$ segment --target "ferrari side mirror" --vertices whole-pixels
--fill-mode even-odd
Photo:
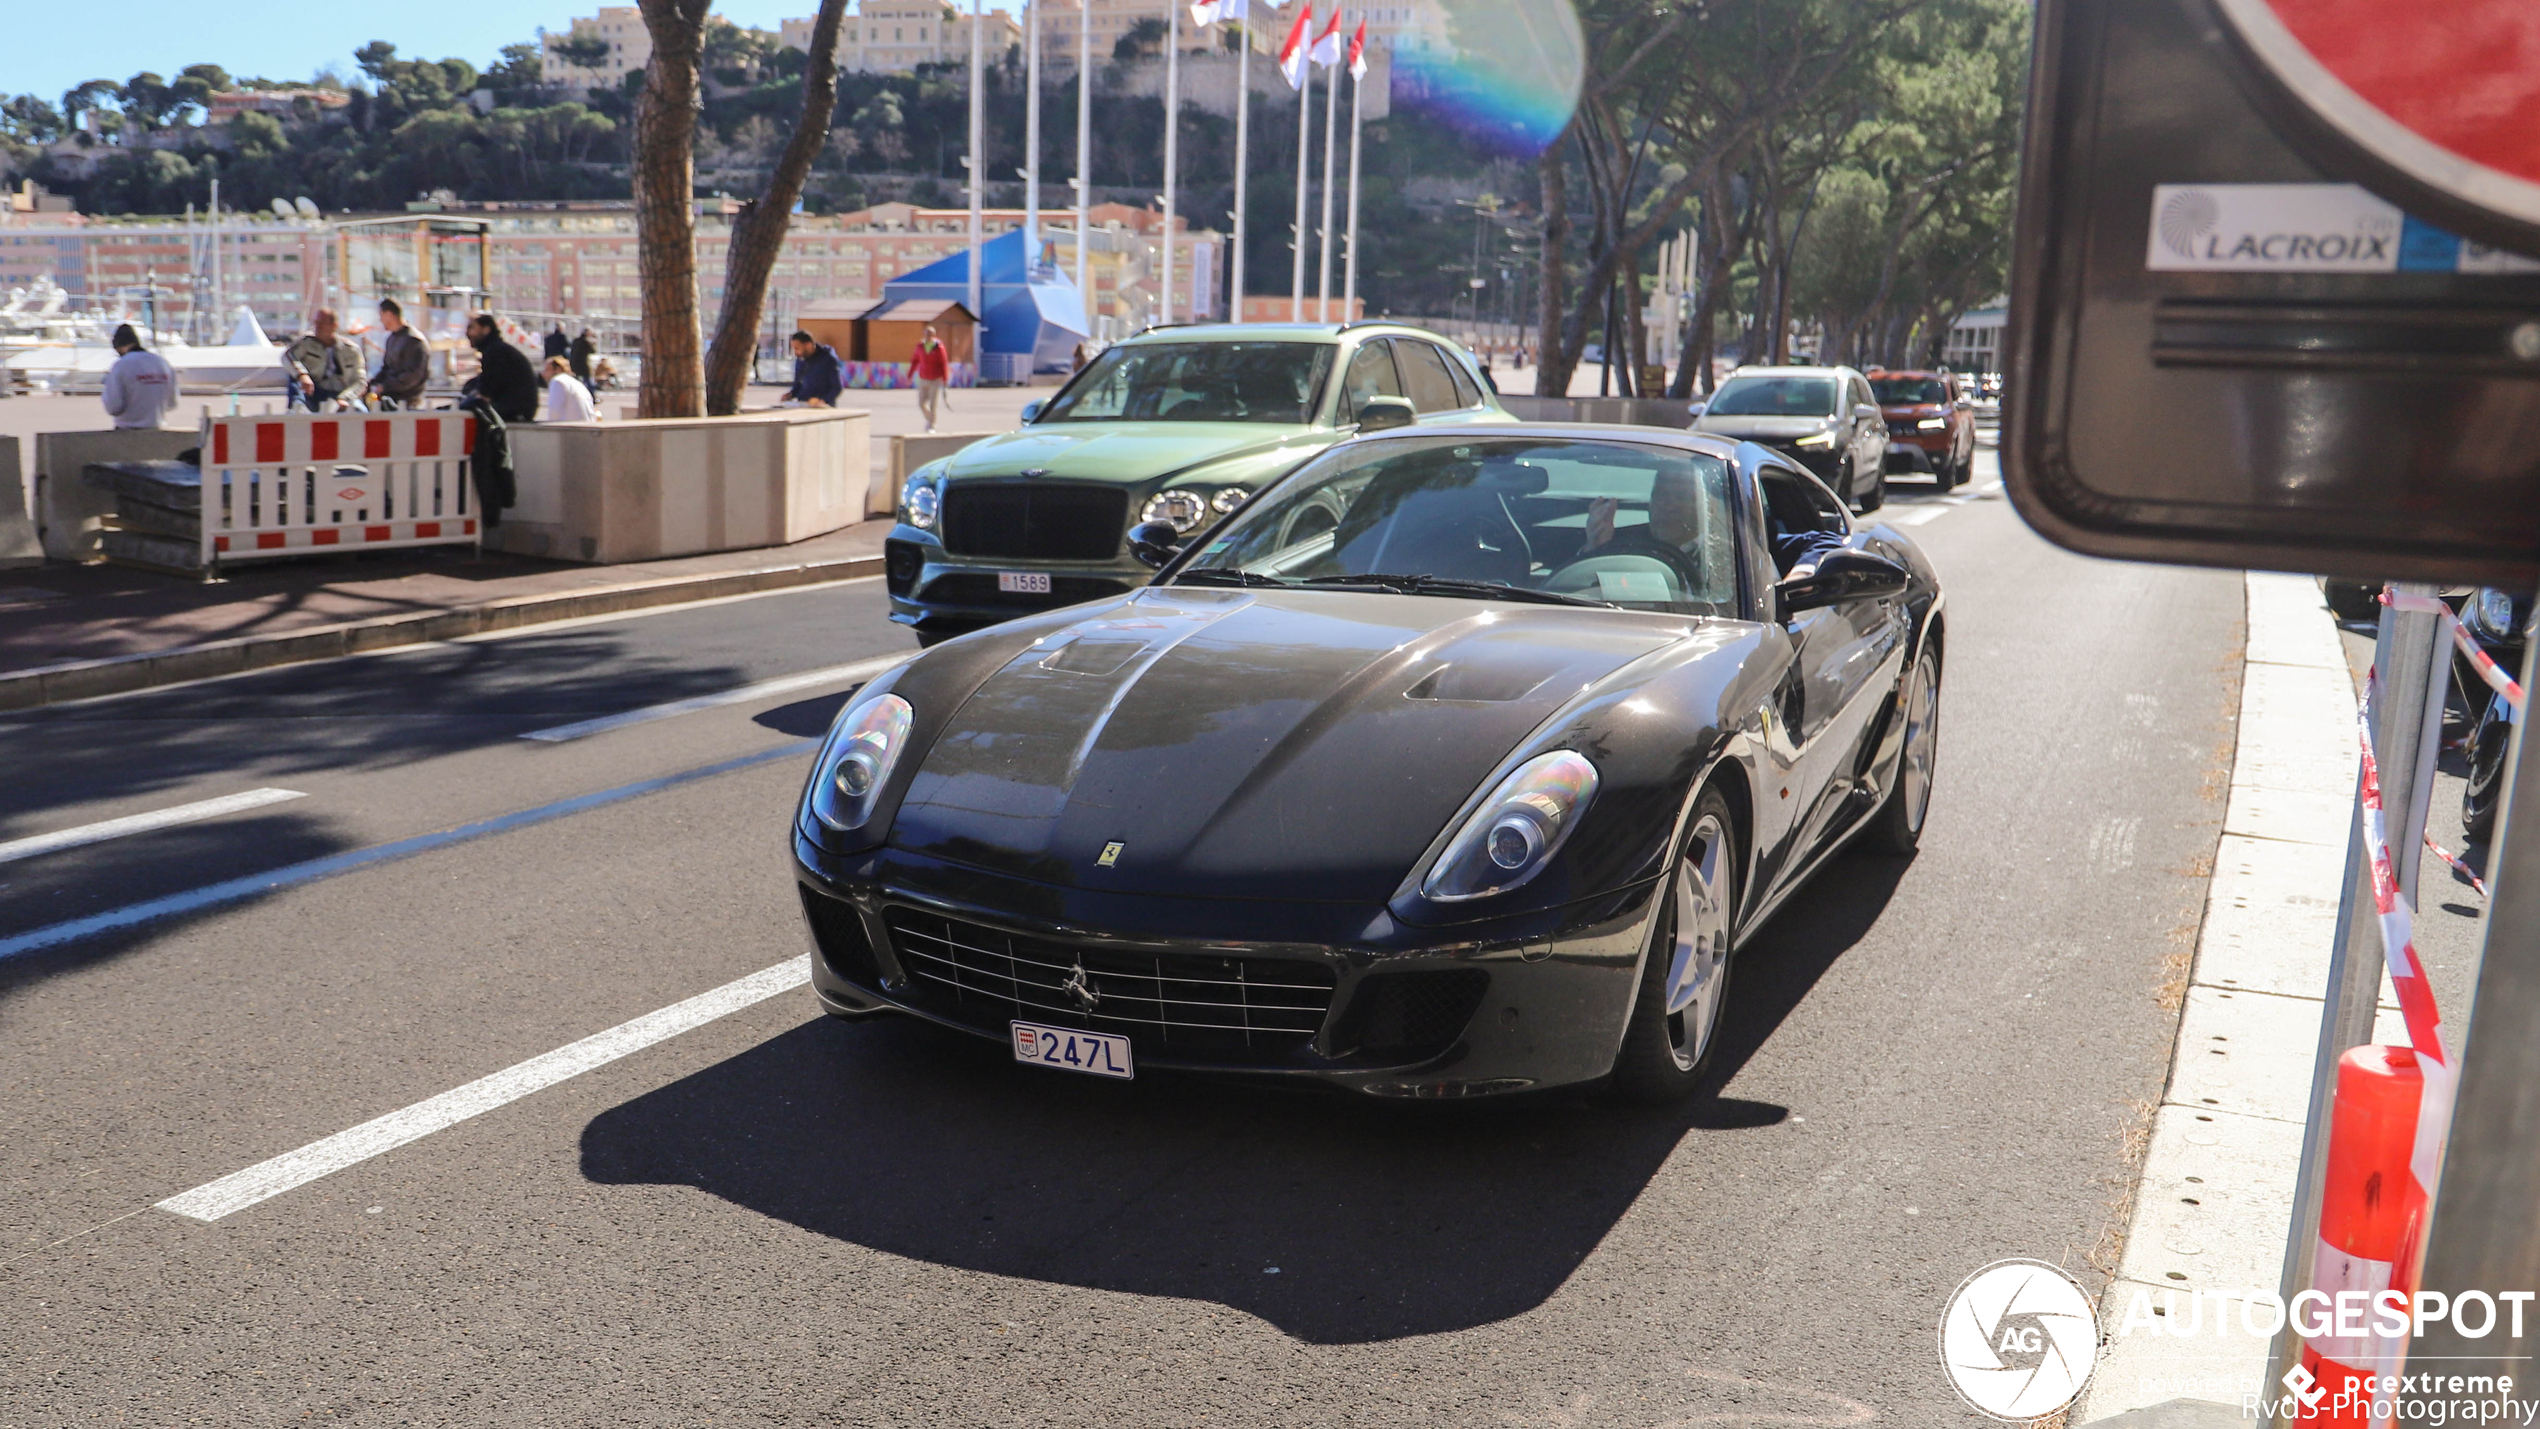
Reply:
[[[1045,399],[1036,399],[1025,404],[1022,408],[1020,414],[1020,422],[1024,425],[1029,425],[1034,421],[1045,406]]]
[[[1876,553],[1847,547],[1826,554],[1811,574],[1782,581],[1775,589],[1775,619],[1785,623],[1803,611],[1860,600],[1889,597],[1904,593],[1911,581],[1906,568]]]
[[[1132,528],[1127,537],[1129,550],[1133,557],[1149,567],[1159,569],[1181,554],[1180,534],[1169,522],[1149,521]]]

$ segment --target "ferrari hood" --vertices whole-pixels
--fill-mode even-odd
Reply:
[[[1048,883],[1148,894],[1382,903],[1479,783],[1525,738],[1585,686],[1679,637],[1684,621],[1661,616],[1360,593],[1165,589],[1101,607],[1019,653],[971,694],[924,757],[895,818],[890,842],[912,851]]]
[[[1823,417],[1757,416],[1713,416],[1707,414],[1697,420],[1693,430],[1727,437],[1768,442],[1804,436],[1826,429],[1832,419]]]
[[[1029,470],[1053,479],[1136,482],[1226,459],[1289,452],[1301,457],[1325,446],[1336,434],[1319,428],[1255,423],[1091,422],[1028,427],[972,444],[948,459],[943,472],[948,479],[1015,476]]]

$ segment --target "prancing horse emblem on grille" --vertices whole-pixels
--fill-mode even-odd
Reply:
[[[1089,1013],[1101,1000],[1099,994],[1090,987],[1088,974],[1079,961],[1072,968],[1061,989]]]

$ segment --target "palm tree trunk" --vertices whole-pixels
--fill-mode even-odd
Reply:
[[[700,105],[699,72],[703,27],[711,0],[641,0],[641,12],[653,46],[637,108],[633,183],[642,301],[642,367],[637,416],[647,418],[698,417],[704,412],[694,220],[694,133]]]
[[[837,97],[835,48],[846,0],[821,0],[803,79],[803,101],[791,139],[770,174],[764,192],[735,216],[729,239],[723,299],[704,369],[706,413],[718,416],[736,413],[752,367],[768,279],[789,230],[791,213],[813,163],[828,135]]]

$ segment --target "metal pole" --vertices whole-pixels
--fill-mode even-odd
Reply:
[[[1311,4],[1308,0],[1305,29],[1302,38],[1308,49],[1300,57],[1298,96],[1297,177],[1293,227],[1292,322],[1305,321],[1305,280],[1308,234],[1304,221],[1308,198],[1310,99],[1313,65],[1311,59],[1312,25]]]
[[[1326,112],[1320,231],[1318,247],[1318,322],[1332,322],[1330,302],[1334,235],[1335,172],[1337,103],[1341,67],[1336,58],[1327,81]]]
[[[1040,140],[1041,80],[1041,4],[1034,0],[1024,0],[1028,24],[1026,44],[1027,73],[1026,152],[1023,174],[1025,181],[1025,212],[1023,217],[1025,276],[1027,283],[1040,255],[1039,237],[1041,144]]]
[[[1075,219],[1076,233],[1075,284],[1090,327],[1092,312],[1089,283],[1089,248],[1091,121],[1091,26],[1090,13],[1092,0],[1078,0],[1080,11],[1078,42],[1078,127],[1075,186],[1077,199]]]
[[[1232,230],[1230,322],[1244,321],[1243,304],[1246,291],[1245,262],[1248,157],[1249,61],[1253,46],[1248,10],[1239,25],[1238,100],[1234,163],[1235,167]]]
[[[968,307],[979,332],[984,332],[982,285],[983,247],[984,107],[984,23],[981,0],[972,0],[968,150],[965,160],[969,203],[968,222],[969,257],[967,291]],[[985,350],[974,343],[973,363],[978,364]]]
[[[1363,75],[1353,75],[1352,121],[1349,166],[1347,217],[1342,316],[1344,322],[1354,320],[1359,254],[1359,232],[1361,159],[1362,147]]]
[[[2540,1006],[2540,837],[2521,837],[2513,816],[2518,808],[2540,809],[2540,760],[2526,760],[2525,722],[2518,719],[2511,738],[2503,799],[2486,875],[2492,889],[2478,974],[2470,1008],[2449,1010],[2445,1021],[2463,1028],[2452,1125],[2427,1237],[2420,1291],[2439,1293],[2454,1301],[2473,1290],[2492,1296],[2540,1289],[2540,1081],[2540,1041],[2529,1034],[2530,1009]],[[2491,1333],[2469,1339],[2448,1316],[2411,1345],[2410,1359],[2440,1364],[2447,1375],[2512,1377],[2522,1398],[2540,1348],[2540,1317],[2528,1298],[2499,1307]],[[2540,672],[2540,641],[2529,641],[2521,676],[2526,691]]]
[[[2337,1062],[2344,1051],[2372,1041],[2385,963],[2359,808],[2350,820],[2349,846],[2315,1059],[2312,1088],[2279,1293],[2287,1303],[2312,1284],[2322,1192],[2321,1180],[2334,1104]],[[2382,607],[2374,661],[2385,697],[2372,712],[2372,736],[2396,878],[2410,902],[2416,901],[2427,792],[2415,788],[2423,747],[2439,735],[2439,701],[2429,726],[2427,684],[2448,669],[2448,651],[2436,648],[2437,616]],[[2299,1362],[2303,1342],[2289,1322],[2276,1337],[2262,1391],[2281,1386],[2282,1376]],[[2406,585],[2393,590],[2431,596],[2433,587]]]
[[[1167,0],[1168,38],[1164,136],[1162,214],[1162,276],[1159,309],[1161,322],[1171,323],[1174,310],[1174,241],[1173,226],[1176,205],[1177,149],[1179,107],[1179,80],[1178,76],[1180,0]]]

